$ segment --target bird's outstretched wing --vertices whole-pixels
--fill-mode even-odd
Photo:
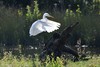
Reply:
[[[49,33],[54,31],[58,29],[59,29],[59,28],[61,24],[57,22],[49,20],[48,20],[44,23],[47,25],[44,26],[47,32]]]
[[[47,31],[49,33],[54,31],[58,29],[59,29],[60,25],[60,23],[49,20],[44,21],[42,20],[38,20],[34,22],[31,27],[29,32],[30,36],[34,36],[45,31]]]
[[[46,29],[45,29],[42,21],[40,20],[38,20],[34,22],[30,28],[29,32],[30,36],[34,36],[42,32],[46,31]]]

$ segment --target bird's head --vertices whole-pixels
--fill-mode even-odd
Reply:
[[[49,13],[44,13],[43,18],[49,17],[53,17],[52,18],[54,17],[48,14]]]

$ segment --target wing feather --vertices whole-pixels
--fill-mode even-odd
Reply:
[[[38,20],[34,22],[30,28],[29,32],[30,36],[34,36],[45,31],[47,31],[49,33],[54,31],[58,29],[59,29],[59,28],[61,24],[57,22],[49,20],[47,20],[41,19],[43,20]]]
[[[34,36],[42,32],[46,31],[43,25],[41,20],[38,20],[34,22],[30,28],[29,32],[30,36]]]
[[[58,29],[59,29],[59,28],[61,24],[57,22],[49,20],[48,19],[45,23],[49,26],[44,26],[47,32],[49,33],[54,31]]]

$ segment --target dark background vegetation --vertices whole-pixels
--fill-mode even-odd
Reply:
[[[5,45],[10,47],[11,46],[16,46],[20,44],[24,46],[30,45],[34,46],[39,45],[42,43],[46,42],[47,40],[54,32],[51,33],[42,33],[34,37],[30,37],[29,34],[29,29],[32,23],[38,19],[42,18],[43,13],[46,12],[50,13],[51,15],[55,17],[56,18],[49,18],[55,21],[57,21],[61,23],[61,28],[55,32],[59,32],[59,33],[67,26],[78,21],[80,24],[73,30],[71,38],[69,40],[68,44],[71,45],[76,45],[76,42],[78,38],[81,38],[82,40],[82,44],[86,44],[90,46],[99,46],[100,48],[100,0],[0,0],[0,46],[1,46]]]

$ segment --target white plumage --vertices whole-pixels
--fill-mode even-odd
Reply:
[[[48,31],[47,32],[49,33],[54,31],[58,29],[59,29],[59,28],[61,24],[57,22],[53,21],[50,20],[45,17],[53,17],[51,16],[47,13],[44,13],[43,18],[34,22],[30,28],[29,32],[30,36],[34,36],[40,33]]]

